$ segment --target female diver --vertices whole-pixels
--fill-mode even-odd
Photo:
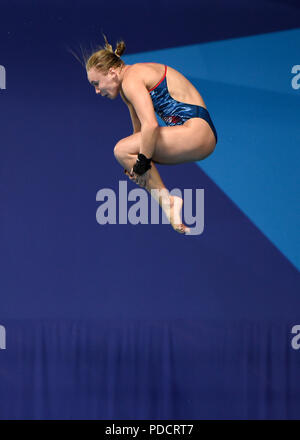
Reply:
[[[172,67],[157,63],[138,63],[127,66],[120,57],[125,49],[124,41],[118,42],[114,51],[104,35],[105,46],[91,55],[85,62],[88,81],[94,87],[97,94],[114,100],[119,94],[129,109],[133,127],[133,134],[117,142],[114,148],[114,156],[124,169],[129,178],[148,191],[155,198],[164,211],[170,223],[177,232],[188,234],[190,229],[181,222],[181,212],[183,201],[180,197],[170,195],[162,180],[155,164],[176,164],[203,160],[214,151],[217,141],[217,134],[214,126],[201,95],[188,79]],[[156,117],[155,112],[163,119],[167,126],[159,126]]]

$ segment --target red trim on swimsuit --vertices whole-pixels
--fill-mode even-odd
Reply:
[[[149,90],[149,93],[157,87],[158,87],[158,86],[164,79],[166,75],[167,69],[167,65],[165,65],[165,72],[163,77],[154,87]]]

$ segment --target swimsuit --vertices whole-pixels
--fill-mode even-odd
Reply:
[[[181,125],[188,120],[192,118],[200,118],[206,120],[210,126],[215,136],[217,143],[217,132],[206,108],[198,105],[189,104],[177,101],[170,96],[167,85],[166,76],[167,67],[165,64],[165,72],[163,78],[151,89],[149,91],[155,111],[159,116],[168,126]]]

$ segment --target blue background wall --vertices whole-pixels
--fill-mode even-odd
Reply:
[[[6,66],[6,90],[0,90],[0,235],[1,239],[0,322],[6,329],[6,350],[0,350],[0,419],[171,419],[298,418],[300,407],[299,382],[300,352],[291,347],[292,327],[300,323],[299,310],[299,139],[298,111],[300,91],[291,87],[291,67],[300,63],[298,52],[300,38],[298,2],[260,1],[214,1],[130,2],[111,5],[100,1],[50,2],[18,1],[2,1],[0,20],[0,65]],[[122,37],[127,43],[124,62],[156,61],[171,65],[187,76],[202,94],[218,131],[219,139],[215,153],[203,162],[158,167],[168,188],[205,188],[205,230],[200,236],[180,236],[167,225],[99,225],[96,221],[96,193],[103,187],[117,190],[125,175],[112,154],[115,143],[132,132],[129,114],[121,98],[112,101],[99,99],[87,82],[85,71],[67,48],[80,52],[80,45],[87,49],[103,43],[101,30],[113,45]],[[136,187],[128,180],[128,191]]]

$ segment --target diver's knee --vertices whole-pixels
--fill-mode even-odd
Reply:
[[[123,143],[121,139],[115,146],[113,152],[115,157],[118,161],[123,159],[127,154],[126,149],[124,145],[124,141]]]
[[[118,141],[114,148],[114,155],[118,162],[128,162],[129,159],[131,162],[134,157],[136,161],[136,157],[138,154],[138,149],[136,152],[128,142],[127,139],[120,139],[122,140]]]

